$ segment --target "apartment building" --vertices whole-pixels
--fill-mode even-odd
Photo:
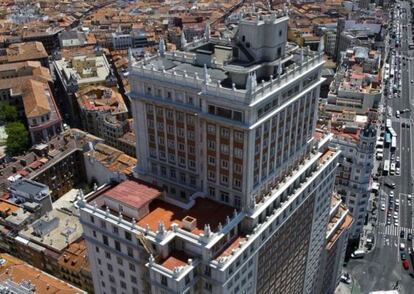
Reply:
[[[41,42],[26,42],[24,43],[20,43],[10,44],[7,48],[0,51],[0,64],[20,62],[29,61],[39,61],[43,66],[48,67],[48,54],[45,49]]]
[[[8,254],[2,253],[0,256],[0,260],[2,265],[0,268],[0,293],[54,293],[59,294],[63,293],[68,294],[85,294],[88,293],[70,284],[52,276],[32,266],[27,264],[23,261]]]
[[[62,130],[62,120],[61,115],[55,101],[52,89],[52,79],[48,69],[44,67],[37,61],[27,61],[25,62],[19,62],[0,65],[0,99],[16,107],[19,117],[27,126],[30,135],[31,143],[36,144],[48,141],[57,136]]]
[[[366,114],[370,109],[377,108],[382,96],[382,91],[381,76],[379,72],[381,59],[380,53],[374,50],[370,50],[369,47],[354,47],[342,52],[341,64],[340,62],[337,72],[330,86],[326,106],[327,110],[336,111],[348,110],[357,112],[359,114]]]
[[[348,242],[348,238],[349,228],[351,227],[353,220],[348,210],[338,195],[333,194],[331,200],[330,219],[326,236],[326,243],[321,262],[321,271],[319,278],[321,279],[319,284],[320,288],[316,293],[327,294],[335,293],[335,290],[339,284],[342,273],[342,267]]]
[[[90,86],[99,86],[112,87],[117,85],[117,81],[116,78],[111,70],[111,66],[102,51],[97,51],[97,52],[84,49],[84,51],[80,51],[78,55],[68,54],[62,54],[62,56],[57,56],[53,62],[53,66],[56,77],[58,91],[59,103],[71,126],[81,127],[81,123],[78,119],[79,111],[77,104],[76,92]]]
[[[128,115],[128,110],[121,94],[114,89],[102,86],[88,86],[76,92],[77,102],[80,113],[80,118],[82,126],[82,129],[105,140],[106,143],[115,147],[117,146],[117,139],[121,137],[129,130]]]
[[[130,53],[130,94],[135,126],[137,153],[136,179],[101,187],[78,201],[96,293],[277,293],[314,293],[318,287],[318,274],[328,226],[331,197],[339,151],[328,146],[332,136],[328,134],[317,142],[313,136],[316,124],[317,106],[323,61],[321,53],[299,48],[286,42],[288,18],[285,12],[259,12],[252,8],[242,16],[235,35],[231,40],[210,37],[210,28],[206,25],[204,37],[184,46],[184,51],[166,52],[164,42],[160,42],[158,54],[137,62]]]
[[[354,221],[349,232],[349,238],[354,240],[359,238],[362,231],[366,216],[370,191],[369,189],[370,181],[370,177],[374,164],[376,137],[376,129],[368,123],[364,126],[347,126],[341,129],[335,128],[331,130],[335,136],[333,142],[342,152],[339,158],[339,164],[335,182],[336,192],[340,195],[342,200],[348,207]]]

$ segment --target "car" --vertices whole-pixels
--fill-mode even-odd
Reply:
[[[395,201],[395,205],[399,205],[399,200],[398,197]]]
[[[396,162],[400,162],[400,157],[398,156],[396,156]]]
[[[385,184],[387,186],[392,189],[394,189],[396,184],[394,182],[390,182],[386,181]]]
[[[411,200],[412,199],[412,195],[410,194],[408,194],[407,197],[407,199]]]
[[[397,167],[395,173],[396,175],[400,175],[400,169],[401,168]]]
[[[389,217],[387,220],[387,225],[391,225],[391,219]]]
[[[389,196],[389,197],[393,198],[394,196],[394,191],[390,191]]]
[[[394,226],[398,227],[399,226],[399,222],[397,218],[394,222]]]
[[[414,80],[411,80],[411,83],[414,83]]]
[[[400,250],[403,251],[405,250],[405,244],[404,243],[400,243]]]
[[[407,236],[407,240],[411,242],[412,240],[412,233],[408,233]]]
[[[381,210],[384,211],[385,211],[385,206],[384,202],[381,206]]]
[[[406,253],[403,252],[399,255],[401,256],[401,260],[406,260],[407,258],[407,257]]]
[[[398,109],[395,114],[396,118],[399,118],[400,116],[400,112]]]
[[[409,269],[409,264],[408,260],[403,260],[402,264],[404,269],[407,270]]]
[[[402,229],[400,232],[400,238],[404,238],[405,234],[405,233]]]
[[[396,221],[398,218],[398,214],[396,211],[395,214],[394,213],[393,217]]]
[[[349,275],[350,274],[344,273],[341,277],[341,279],[340,277],[341,282],[348,284],[350,284],[351,283],[351,279]]]

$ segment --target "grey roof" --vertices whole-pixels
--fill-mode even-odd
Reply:
[[[10,188],[11,190],[20,191],[27,194],[36,195],[40,194],[41,191],[48,188],[46,185],[30,180],[26,179],[22,179],[16,181],[11,184]]]

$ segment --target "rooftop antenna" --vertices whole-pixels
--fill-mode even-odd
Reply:
[[[184,48],[187,44],[187,42],[184,31],[182,31],[181,36],[181,47]]]
[[[165,42],[163,38],[160,38],[159,45],[159,52],[160,56],[164,56],[166,49]]]
[[[324,52],[324,40],[323,36],[322,36],[319,43],[318,50],[320,53]]]
[[[211,31],[210,27],[210,23],[208,22],[206,22],[205,30],[204,33],[204,37],[207,41],[210,40]]]

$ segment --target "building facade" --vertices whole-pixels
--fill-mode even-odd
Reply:
[[[137,63],[130,54],[130,91],[137,143],[137,181],[124,181],[119,184],[102,187],[79,201],[95,291],[101,293],[167,293],[237,293],[316,293],[321,258],[329,219],[330,203],[339,151],[328,146],[331,136],[327,135],[316,143],[314,136],[323,58],[321,53],[299,48],[287,43],[287,15],[283,13],[260,14],[252,10],[240,20],[237,33],[231,41],[211,38],[209,26],[205,28],[204,38],[184,45],[184,52],[166,53],[164,42],[160,41],[159,54]],[[154,184],[159,190],[140,181]]]
[[[369,189],[370,183],[370,177],[374,164],[376,137],[376,131],[373,126],[369,125],[358,131],[353,135],[341,133],[335,133],[335,138],[333,141],[342,151],[339,161],[338,170],[335,183],[336,190],[341,197],[343,201],[348,207],[354,221],[349,233],[349,239],[358,239],[362,231],[366,216],[370,191]]]

